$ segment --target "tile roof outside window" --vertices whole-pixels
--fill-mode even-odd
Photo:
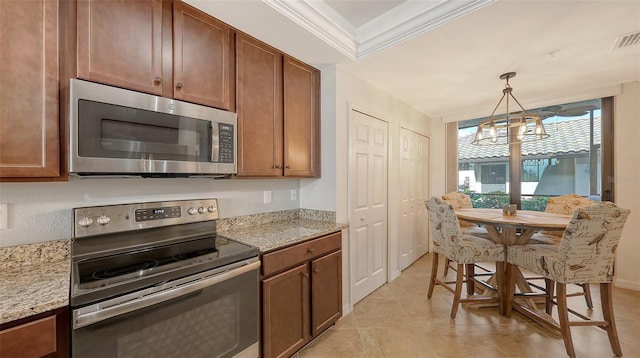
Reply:
[[[590,118],[582,118],[580,119],[558,120],[545,121],[545,126],[546,130],[551,136],[547,139],[536,141],[526,142],[522,144],[522,157],[552,153],[559,154],[568,154],[589,153],[590,147],[589,141],[590,135]],[[468,135],[463,136],[458,139],[458,157],[460,162],[480,159],[495,158],[509,158],[509,145],[485,145],[479,146],[471,144],[475,134],[473,133]],[[599,117],[594,118],[594,144],[599,145],[601,141],[601,122]]]

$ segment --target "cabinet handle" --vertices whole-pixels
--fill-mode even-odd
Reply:
[[[310,248],[306,251],[309,253],[314,253],[315,251],[315,249],[314,248]]]
[[[275,165],[275,169],[282,169],[282,166],[280,165]]]
[[[317,274],[318,273],[321,271],[317,268],[315,268],[314,267],[313,272]]]
[[[163,83],[162,82],[162,81],[161,77],[155,77],[154,82],[154,83],[159,84]]]
[[[290,169],[290,167],[291,166],[287,165],[286,164],[285,169]]]
[[[180,89],[183,88],[183,83],[179,82],[176,84],[176,88]]]

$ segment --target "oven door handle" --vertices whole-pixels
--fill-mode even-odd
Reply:
[[[157,304],[197,291],[235,277],[250,271],[260,268],[260,260],[256,261],[228,271],[205,278],[206,275],[196,281],[190,280],[183,283],[175,284],[175,287],[164,290],[147,296],[143,295],[121,303],[117,303],[113,305],[109,305],[110,301],[107,301],[73,311],[73,328],[77,329],[117,316]]]

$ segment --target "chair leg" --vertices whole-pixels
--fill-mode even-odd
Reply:
[[[515,265],[508,263],[506,265],[506,280],[505,278],[506,283],[505,288],[506,286],[506,291],[504,295],[505,313],[506,317],[511,317],[513,300],[515,295],[515,287],[516,283],[515,272]]]
[[[557,296],[558,312],[560,327],[567,354],[572,358],[576,357],[573,345],[572,340],[570,329],[568,314],[567,300],[566,289],[566,285],[562,283],[557,282],[556,285]]]
[[[460,301],[464,277],[464,272],[465,264],[460,264],[460,262],[457,266],[456,284],[455,285],[454,298],[450,318],[455,319]]]
[[[545,300],[545,312],[550,315],[552,314],[553,309],[554,287],[554,283],[551,279],[545,278],[545,289],[546,293]]]
[[[601,300],[601,304],[603,313],[604,320],[609,323],[605,328],[613,351],[616,356],[621,357],[622,353],[620,344],[615,323],[613,306],[612,301],[612,291],[610,283],[600,283]]]
[[[495,273],[496,277],[496,285],[497,293],[499,300],[499,312],[501,315],[505,315],[505,309],[506,293],[504,289],[505,287],[505,262],[496,262],[496,269]]]
[[[475,292],[475,283],[473,279],[474,278],[475,270],[475,264],[466,264],[466,271],[467,269],[466,275],[467,279],[466,282],[467,294],[470,296],[474,294]]]
[[[445,264],[443,272],[444,276],[446,276],[447,275],[449,270],[450,260],[449,258],[445,258]]]
[[[590,288],[588,283],[580,284],[581,288],[582,287],[584,293],[586,304],[589,309],[593,309],[593,306],[591,293]]]
[[[438,258],[439,254],[434,252],[432,262],[432,266],[431,275],[428,292],[428,298],[429,300],[432,296],[435,284],[436,284],[436,280],[438,267]]]

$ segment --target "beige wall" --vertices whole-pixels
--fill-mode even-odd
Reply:
[[[640,290],[640,242],[640,162],[638,158],[640,151],[640,82],[625,83],[622,88],[622,93],[615,97],[614,112],[614,134],[615,146],[614,151],[615,161],[614,165],[615,181],[615,202],[620,206],[630,209],[631,213],[625,226],[617,254],[617,260],[615,270],[615,286]]]

